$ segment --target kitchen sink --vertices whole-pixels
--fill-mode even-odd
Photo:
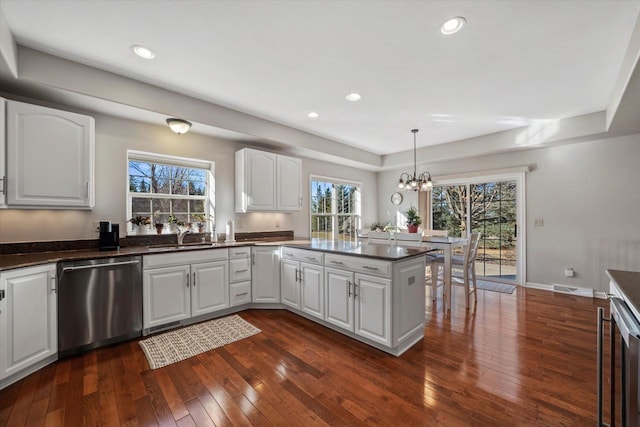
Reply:
[[[213,248],[219,246],[218,244],[214,243],[189,243],[181,245],[173,244],[159,245],[155,245],[147,246],[147,250],[151,251],[178,250],[201,249],[208,248]]]

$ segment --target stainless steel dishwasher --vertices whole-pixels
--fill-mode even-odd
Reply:
[[[110,344],[141,336],[142,326],[142,289],[141,256],[98,259],[69,262],[61,262],[57,264],[58,287],[58,355],[62,357]]]

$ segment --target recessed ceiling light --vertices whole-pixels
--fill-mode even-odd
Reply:
[[[357,93],[349,93],[345,98],[349,101],[355,102],[361,99],[361,95]]]
[[[463,28],[466,23],[465,18],[459,16],[455,17],[449,19],[442,24],[440,31],[442,35],[452,35],[458,32]]]
[[[140,45],[133,45],[132,47],[131,45],[131,50],[138,56],[145,59],[152,59],[156,57],[155,52],[148,48]]]
[[[309,112],[307,115],[307,117],[314,119],[319,117],[319,114],[316,112]]]

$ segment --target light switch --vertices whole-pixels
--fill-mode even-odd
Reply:
[[[544,220],[542,219],[534,219],[534,226],[537,227],[542,227],[544,224]]]

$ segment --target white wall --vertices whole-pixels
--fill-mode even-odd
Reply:
[[[560,284],[589,288],[604,291],[609,288],[605,272],[608,268],[640,271],[640,134],[607,140],[530,150],[458,161],[418,165],[418,171],[428,170],[435,176],[451,175],[528,165],[534,168],[526,177],[527,282],[547,285]],[[386,219],[387,211],[395,212],[397,208],[390,203],[389,197],[395,191],[400,170],[380,173],[378,179],[380,191],[378,205],[378,219]],[[405,210],[417,194],[407,192],[401,210]],[[564,276],[564,267],[573,267],[577,274],[572,279]],[[532,227],[535,218],[544,219],[544,227]]]
[[[306,158],[302,158],[303,172],[303,210],[298,213],[258,213],[238,214],[234,213],[234,152],[246,145],[231,141],[190,133],[183,135],[176,135],[165,126],[158,126],[101,115],[94,115],[96,123],[96,205],[92,211],[55,210],[0,210],[0,243],[17,242],[89,239],[98,238],[93,226],[94,221],[107,220],[119,223],[122,230],[126,229],[126,205],[127,175],[126,150],[131,149],[215,161],[216,195],[216,214],[217,232],[225,232],[224,224],[231,219],[239,221],[236,227],[237,232],[256,231],[292,230],[297,237],[309,237],[309,173],[361,181],[369,196],[364,196],[363,209],[367,215],[375,217],[377,186],[375,173]]]

